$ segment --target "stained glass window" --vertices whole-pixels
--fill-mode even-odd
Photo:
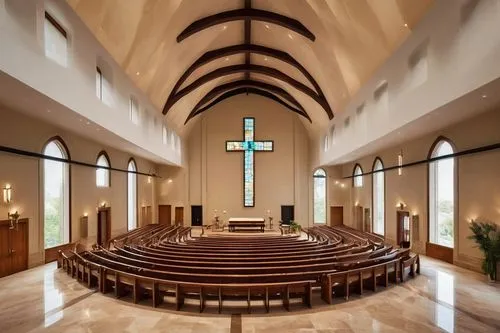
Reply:
[[[226,151],[231,152],[244,152],[244,163],[243,167],[244,177],[243,185],[244,203],[244,207],[254,207],[255,203],[255,178],[254,174],[255,170],[254,165],[254,152],[264,151],[265,152],[273,152],[273,141],[254,141],[255,129],[255,118],[244,118],[243,121],[244,141],[226,141]]]

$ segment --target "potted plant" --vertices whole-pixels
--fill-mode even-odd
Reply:
[[[487,222],[481,222],[471,221],[469,228],[473,234],[467,237],[476,242],[478,248],[483,252],[484,256],[482,264],[482,269],[490,281],[495,281],[497,276],[497,269],[496,271],[497,262],[500,258],[500,233],[496,224]]]
[[[301,225],[294,221],[290,221],[290,230],[294,233],[299,232],[300,234],[301,229]]]

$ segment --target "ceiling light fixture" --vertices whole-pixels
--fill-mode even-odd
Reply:
[[[268,24],[265,24],[266,29],[269,29],[270,28]]]
[[[488,95],[484,94],[482,96],[483,100],[485,98],[487,98],[487,96]]]
[[[291,39],[293,39],[293,37],[289,32],[288,37]]]
[[[265,56],[264,61],[268,61],[268,58],[266,57]]]
[[[226,30],[227,28],[227,26],[225,24],[222,28],[222,30]]]
[[[226,56],[225,61],[229,61],[229,57],[227,57]]]
[[[403,25],[407,28],[408,28],[408,24],[406,23]]]
[[[136,75],[139,76],[140,74],[140,72],[136,72]]]

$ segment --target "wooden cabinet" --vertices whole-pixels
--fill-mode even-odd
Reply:
[[[13,229],[10,228],[10,221],[6,220],[4,221],[0,221],[0,277],[6,276],[12,274],[28,269],[29,234],[28,231],[29,223],[29,219],[20,219]]]

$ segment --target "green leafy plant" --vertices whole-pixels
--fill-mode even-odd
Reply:
[[[299,233],[301,230],[301,225],[294,221],[290,221],[290,230],[295,233],[296,232],[298,231]]]
[[[500,233],[496,224],[487,222],[480,222],[472,221],[469,226],[469,228],[473,234],[467,237],[476,242],[478,248],[483,252],[484,256],[482,264],[482,270],[493,280],[495,280],[497,275],[496,266],[497,262],[500,258]]]

